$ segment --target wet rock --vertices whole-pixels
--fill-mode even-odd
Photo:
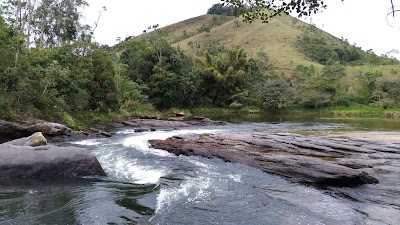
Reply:
[[[136,127],[140,126],[141,125],[135,122],[128,121],[124,121],[121,123],[127,126]]]
[[[41,120],[32,120],[26,123],[21,124],[17,123],[0,120],[0,139],[6,141],[18,138],[29,136],[37,132],[41,132],[42,134],[51,136],[66,135],[70,135],[72,131],[70,128],[62,124],[49,122]]]
[[[100,136],[106,137],[110,137],[114,136],[110,133],[103,130],[98,129],[94,128],[90,128],[89,131],[92,131],[87,134],[90,136],[95,136],[99,137]]]
[[[170,121],[183,121],[183,117],[171,117],[167,119]]]
[[[161,119],[159,117],[155,116],[142,116],[138,118],[142,119]]]
[[[151,145],[155,148],[166,150],[177,155],[200,156],[211,158],[219,158],[229,162],[241,163],[272,173],[286,177],[292,181],[319,186],[332,186],[345,187],[378,183],[378,179],[383,176],[377,172],[382,170],[382,164],[390,168],[391,173],[400,179],[400,175],[394,173],[399,170],[398,158],[400,154],[400,145],[379,142],[373,143],[363,140],[316,137],[308,137],[292,134],[239,133],[235,134],[226,134],[201,136],[195,139],[184,139],[175,137],[164,140],[150,140]]]
[[[47,145],[47,140],[43,135],[41,132],[38,132],[28,137],[22,138],[7,142],[7,144],[18,146],[29,146],[34,147]]]
[[[33,132],[42,132],[43,134],[56,136],[59,135],[69,135],[72,131],[72,129],[62,124],[39,120],[33,124],[26,127],[27,130]]]
[[[193,116],[192,119],[195,120],[201,120],[208,119],[208,118],[200,116]]]
[[[131,119],[133,120],[125,121],[124,124],[129,124],[130,126],[137,127],[143,127],[168,128],[183,127],[187,127],[194,126],[186,122],[182,121],[158,120],[160,119]]]
[[[144,132],[146,132],[150,131],[150,129],[144,128],[137,128],[133,130],[138,133]]]
[[[37,133],[32,136],[0,144],[0,178],[22,178],[45,177],[72,177],[95,176],[105,176],[105,173],[95,156],[88,149],[73,147],[64,147],[48,146],[45,138],[41,133]]]

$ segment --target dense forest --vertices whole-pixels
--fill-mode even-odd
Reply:
[[[270,61],[268,52],[260,51],[253,57],[249,57],[245,49],[239,46],[225,46],[217,42],[210,42],[206,49],[202,48],[196,42],[191,42],[191,47],[197,54],[187,54],[178,46],[173,46],[165,39],[166,31],[159,29],[147,34],[145,38],[134,38],[123,42],[116,46],[103,46],[91,41],[94,28],[79,22],[80,15],[79,8],[87,4],[84,0],[26,1],[11,0],[1,4],[0,15],[0,119],[16,120],[22,117],[35,117],[59,121],[74,125],[76,119],[89,115],[110,114],[129,115],[173,108],[221,107],[235,109],[253,108],[268,111],[299,109],[316,109],[329,106],[341,106],[366,105],[383,108],[393,108],[400,107],[400,80],[397,70],[392,69],[389,76],[384,77],[379,70],[374,69],[373,65],[397,65],[398,60],[376,56],[372,51],[366,52],[342,39],[341,45],[331,45],[320,35],[321,31],[310,25],[298,39],[296,48],[307,58],[321,65],[321,70],[312,65],[293,65],[293,70],[286,73],[278,72]],[[358,74],[356,78],[348,81],[346,68],[361,65],[371,65],[369,72]],[[207,13],[228,15],[230,9],[214,5]]]

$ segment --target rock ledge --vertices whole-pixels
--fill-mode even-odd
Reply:
[[[263,171],[283,176],[293,181],[316,186],[328,186],[347,187],[377,183],[383,169],[395,175],[399,169],[397,165],[400,158],[400,145],[390,143],[360,139],[327,138],[319,137],[308,137],[295,134],[237,133],[236,134],[204,135],[196,139],[172,138],[165,140],[150,140],[152,147],[166,150],[177,155],[198,156],[210,158],[219,158],[228,162],[242,163],[259,169]]]

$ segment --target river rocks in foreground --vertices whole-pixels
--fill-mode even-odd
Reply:
[[[391,174],[399,179],[400,145],[370,140],[356,139],[309,137],[293,134],[239,133],[241,134],[208,135],[204,135],[196,139],[170,138],[166,140],[150,140],[151,145],[155,148],[166,150],[177,155],[202,156],[210,158],[219,158],[229,162],[242,163],[261,170],[286,177],[292,181],[319,186],[334,186],[343,187],[377,183],[382,173]]]
[[[28,136],[33,134],[37,132],[40,132],[46,135],[54,136],[61,135],[69,135],[72,131],[70,128],[62,124],[44,121],[42,120],[33,120],[22,124],[11,122],[0,120],[0,139],[6,140],[10,140],[14,139]]]
[[[105,176],[105,173],[95,156],[88,149],[73,147],[59,147],[47,145],[47,142],[41,133],[36,133],[29,137],[20,139],[0,144],[0,178],[21,178],[44,177],[73,177],[96,176]]]

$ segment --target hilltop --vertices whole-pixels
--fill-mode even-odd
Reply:
[[[385,59],[376,55],[372,52],[365,52],[359,47],[350,45],[345,38],[340,39],[316,27],[306,23],[296,18],[286,15],[279,16],[273,19],[268,23],[264,23],[257,21],[250,23],[243,22],[241,18],[236,18],[232,16],[216,15],[207,14],[186,20],[164,27],[160,29],[164,39],[174,46],[181,49],[191,57],[195,54],[199,55],[210,46],[216,46],[233,47],[238,46],[243,47],[249,57],[255,57],[258,52],[262,51],[267,53],[269,57],[269,62],[273,64],[276,72],[293,73],[297,65],[313,66],[319,71],[324,65],[324,64],[310,58],[305,53],[300,51],[301,45],[300,40],[306,35],[311,35],[319,41],[323,40],[326,46],[332,49],[352,49],[364,58],[374,58],[376,62],[366,66],[366,63],[357,63],[346,68],[349,75],[355,75],[356,73],[368,70],[372,66],[381,71],[384,75],[391,71],[400,69],[396,60]],[[154,31],[137,36],[135,40],[145,40],[152,36],[155,32]],[[383,68],[377,68],[375,67],[383,64],[388,65]],[[193,47],[195,42],[199,48],[195,51]],[[397,66],[392,66],[392,64],[397,64]],[[358,72],[354,72],[356,67]]]

